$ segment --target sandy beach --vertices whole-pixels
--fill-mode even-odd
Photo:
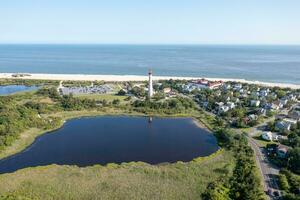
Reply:
[[[13,79],[20,79],[43,80],[60,80],[65,81],[69,80],[76,81],[107,81],[112,82],[135,81],[144,81],[148,80],[148,76],[134,75],[95,75],[73,74],[47,74],[19,73],[21,74],[25,74],[28,76],[20,77],[12,77],[17,73],[0,73],[0,78]],[[251,81],[243,79],[218,78],[200,77],[189,77],[167,76],[157,76],[153,75],[153,80],[167,80],[171,79],[178,80],[188,80],[199,79],[204,78],[213,81],[222,81],[227,82],[231,81],[243,83],[254,84],[271,87],[278,87],[285,88],[300,89],[300,85],[296,84],[282,83],[273,83],[257,81]]]

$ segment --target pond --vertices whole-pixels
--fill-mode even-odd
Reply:
[[[0,173],[12,172],[22,168],[47,165],[51,164],[68,165],[76,165],[82,167],[97,164],[118,163],[136,161],[142,161],[150,164],[171,163],[178,161],[190,161],[197,157],[207,156],[217,151],[218,147],[216,139],[213,134],[206,130],[198,127],[191,118],[154,118],[152,119],[144,117],[112,116],[103,116],[101,117],[91,117],[74,119],[66,122],[63,127],[55,131],[47,133],[37,138],[33,144],[23,151],[5,159],[0,160]]]
[[[26,91],[30,91],[38,89],[38,87],[37,86],[33,86],[19,85],[9,85],[1,86],[0,84],[0,95],[7,95],[12,94],[17,92]]]

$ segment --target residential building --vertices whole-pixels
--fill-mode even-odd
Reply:
[[[263,139],[267,141],[272,141],[273,140],[273,136],[271,132],[263,132],[261,136],[262,138]]]

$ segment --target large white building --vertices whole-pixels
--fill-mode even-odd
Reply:
[[[147,75],[149,75],[148,90],[148,96],[150,99],[153,95],[153,87],[152,74],[152,70],[149,70],[149,74]]]

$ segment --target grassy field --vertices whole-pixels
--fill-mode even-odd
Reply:
[[[123,100],[127,98],[127,96],[123,96],[112,94],[87,94],[83,95],[77,95],[74,97],[84,98],[97,100],[101,100],[112,101],[115,99],[119,99],[121,101],[125,101]]]
[[[158,166],[150,165],[143,163],[130,163],[118,165],[114,164],[110,164],[106,166],[101,166],[97,165],[92,167],[81,168],[74,166],[59,166],[55,165],[40,167],[23,169],[11,174],[5,174],[0,176],[0,194],[5,195],[11,195],[15,198],[19,197],[33,199],[41,199],[45,200],[56,199],[86,199],[131,199],[201,199],[201,195],[209,182],[216,180],[231,172],[233,167],[233,158],[230,152],[222,151],[209,157],[200,159],[187,163],[180,162],[173,164],[169,164]]]

